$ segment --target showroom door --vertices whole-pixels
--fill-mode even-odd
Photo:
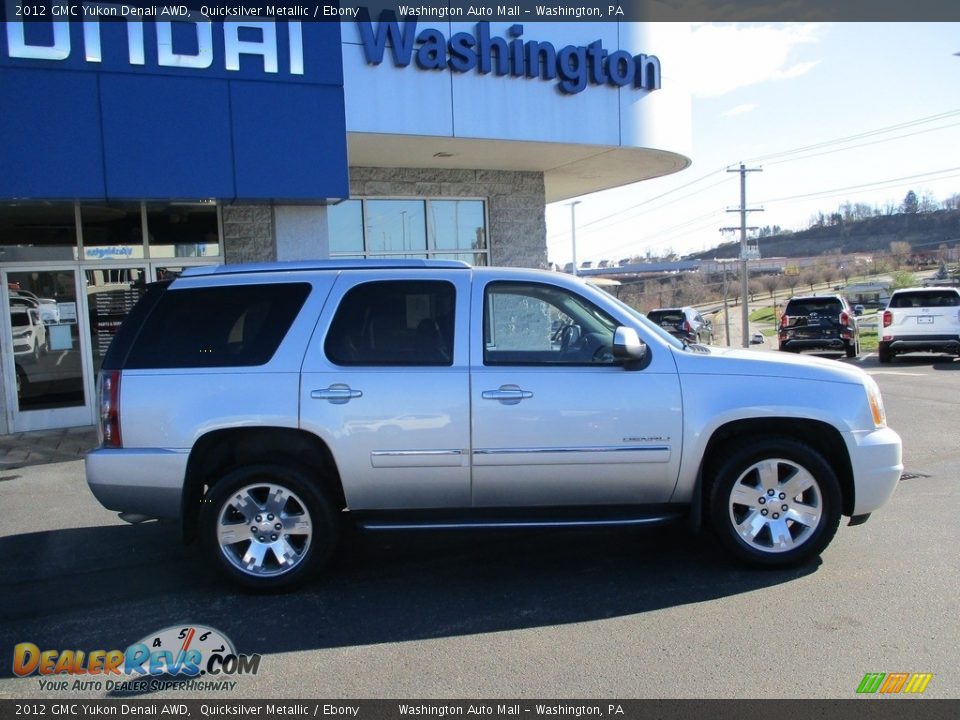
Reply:
[[[86,425],[94,421],[91,395],[93,386],[88,347],[87,308],[77,266],[43,266],[23,267],[8,267],[2,271],[2,305],[5,316],[2,341],[4,378],[6,388],[8,423],[13,432]]]

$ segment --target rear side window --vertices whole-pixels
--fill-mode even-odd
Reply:
[[[651,321],[661,324],[666,323],[674,325],[680,325],[684,322],[685,317],[682,311],[655,311],[657,310],[649,312],[647,316]]]
[[[943,290],[941,291],[916,291],[898,292],[890,300],[890,308],[935,307],[953,307],[960,306],[960,294],[954,291]]]
[[[837,315],[843,311],[843,306],[841,302],[835,298],[809,298],[811,299],[795,300],[789,301],[784,314],[791,316],[806,316],[814,314],[823,315]]]
[[[259,366],[267,363],[273,356],[307,297],[311,287],[307,282],[168,290],[163,294],[141,328],[127,358],[125,367],[131,369],[225,367]]]
[[[455,287],[447,281],[380,281],[358,285],[347,292],[340,304],[325,341],[325,353],[334,364],[346,366],[364,365],[377,366],[452,366],[454,342]]]

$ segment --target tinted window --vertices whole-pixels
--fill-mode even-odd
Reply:
[[[928,307],[952,307],[960,305],[960,294],[954,291],[943,290],[941,291],[913,291],[896,293],[890,301],[890,307],[895,308]]]
[[[351,289],[344,297],[333,320],[325,342],[325,352],[330,360],[339,365],[411,365],[444,366],[453,364],[455,289],[451,283],[440,281],[383,281],[363,284]]]
[[[685,319],[683,312],[679,310],[670,311],[666,310],[655,310],[648,313],[648,318],[654,322],[660,324],[682,325]]]
[[[170,290],[164,292],[141,328],[125,363],[125,368],[171,368],[256,366],[265,364],[271,359],[309,293],[310,286],[307,282]]]

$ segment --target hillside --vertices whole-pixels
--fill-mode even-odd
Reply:
[[[862,253],[889,253],[891,242],[908,242],[915,251],[935,251],[941,243],[956,244],[960,239],[960,210],[939,210],[934,212],[877,216],[857,221],[815,227],[802,231],[759,238],[759,246],[762,257],[806,257],[820,255]],[[711,250],[689,256],[689,259],[735,258],[739,256],[739,241],[723,244]]]

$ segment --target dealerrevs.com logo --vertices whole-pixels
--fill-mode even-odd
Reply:
[[[902,673],[866,673],[855,691],[859,694],[880,694],[884,695],[903,694],[923,694],[933,677],[932,673]]]
[[[233,644],[224,634],[212,628],[199,625],[171,626],[150,635],[122,650],[42,649],[34,643],[25,642],[15,645],[13,656],[13,672],[20,677],[39,675],[41,689],[52,690],[132,691],[166,689],[215,690],[233,690],[238,683],[231,677],[258,674],[261,658],[259,654],[246,655],[237,653]]]

